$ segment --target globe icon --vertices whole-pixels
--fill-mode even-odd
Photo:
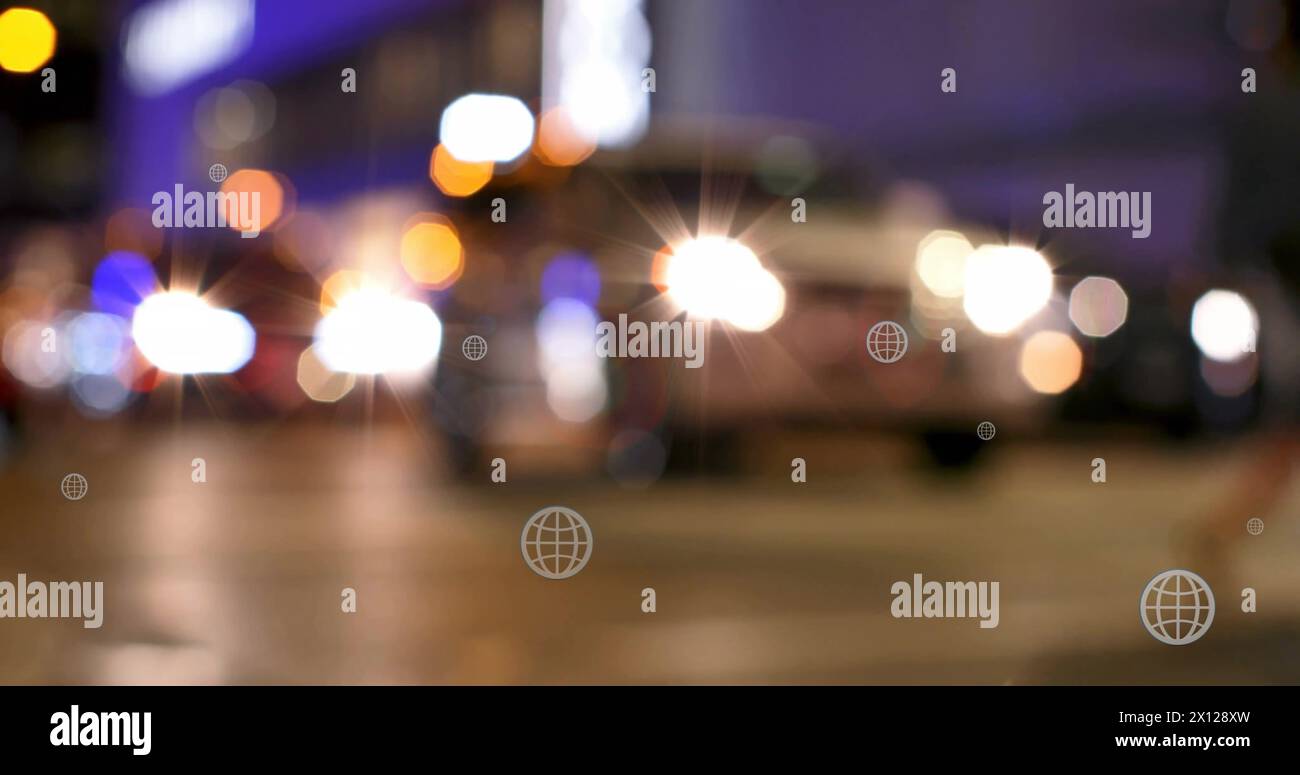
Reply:
[[[1215,608],[1214,596],[1207,582],[1197,574],[1187,570],[1169,570],[1159,574],[1146,585],[1141,597],[1140,611],[1143,623],[1149,633],[1158,640],[1169,645],[1186,645],[1201,638],[1213,623]]]
[[[908,346],[908,338],[905,330],[897,323],[887,320],[878,322],[869,329],[866,338],[866,347],[872,358],[881,363],[893,363],[901,359],[906,353]]]
[[[470,335],[463,340],[462,345],[462,352],[465,357],[472,361],[478,361],[486,356],[487,348],[487,344],[484,338],[478,335]]]
[[[224,164],[216,163],[211,165],[208,172],[210,179],[215,183],[222,183],[228,176],[228,171]]]
[[[564,579],[575,575],[583,569],[589,559],[594,541],[590,528],[584,518],[576,512],[565,507],[551,506],[537,511],[526,523],[521,534],[520,543],[521,551],[526,562],[535,573],[549,579]]]
[[[1259,536],[1264,530],[1264,524],[1263,520],[1257,517],[1255,517],[1248,520],[1246,524],[1246,528],[1249,534],[1253,536]]]
[[[985,420],[977,426],[977,434],[979,438],[985,441],[991,440],[996,435],[996,428],[994,424]]]
[[[61,491],[65,498],[75,501],[84,498],[88,491],[88,483],[86,478],[82,475],[78,473],[70,473],[63,478],[61,482]]]

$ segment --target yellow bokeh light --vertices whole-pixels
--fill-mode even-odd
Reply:
[[[583,161],[593,153],[596,147],[594,143],[580,135],[566,111],[561,106],[547,111],[540,119],[535,148],[535,155],[545,164],[552,166],[573,166]]]
[[[1020,357],[1020,373],[1025,382],[1035,391],[1046,394],[1059,394],[1075,384],[1082,374],[1082,351],[1069,335],[1055,331],[1040,331],[1028,339],[1023,346]]]
[[[237,231],[265,231],[278,220],[284,211],[285,203],[284,188],[273,173],[256,169],[240,169],[230,174],[222,184],[220,189],[223,194],[239,194],[258,195],[255,208],[250,198],[246,206],[237,201],[231,202],[227,210],[227,224]],[[243,218],[239,212],[244,209]]]
[[[455,197],[464,197],[469,196],[483,188],[491,179],[494,167],[493,162],[465,162],[457,159],[440,144],[435,149],[431,157],[429,175],[433,181],[444,194]]]
[[[406,230],[402,237],[400,248],[400,260],[408,275],[419,284],[440,289],[448,287],[460,277],[464,266],[464,251],[455,229],[448,222],[434,218],[416,223]]]
[[[43,66],[54,54],[57,36],[56,29],[46,16],[40,12],[29,8],[11,8],[0,15],[0,68],[14,73],[30,73]]]

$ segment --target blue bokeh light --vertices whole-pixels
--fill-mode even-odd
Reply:
[[[92,299],[97,309],[130,320],[137,305],[147,296],[158,290],[158,280],[150,262],[139,254],[127,251],[116,251],[107,255],[96,268],[92,280]]]

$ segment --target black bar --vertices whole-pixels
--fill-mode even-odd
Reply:
[[[191,763],[246,763],[260,761],[328,762],[436,755],[437,767],[476,759],[488,767],[517,755],[524,766],[541,749],[577,765],[593,749],[620,748],[636,759],[691,752],[742,758],[846,756],[864,766],[881,765],[897,756],[967,762],[1025,762],[1146,759],[1154,755],[1171,762],[1228,761],[1287,754],[1294,740],[1293,691],[1278,687],[512,687],[59,687],[9,687],[0,706],[0,737],[7,755],[21,754],[43,763],[104,760]],[[149,753],[135,755],[133,746],[51,745],[51,738],[76,704],[83,736],[91,713],[149,713]]]

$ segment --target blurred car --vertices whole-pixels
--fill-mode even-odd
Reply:
[[[582,448],[589,463],[616,439],[648,433],[678,458],[698,459],[701,448],[718,467],[728,467],[741,443],[782,426],[885,429],[920,437],[938,462],[965,463],[982,447],[974,429],[986,420],[1011,433],[1040,425],[1048,405],[1018,379],[1019,338],[985,336],[970,325],[958,300],[937,297],[920,282],[916,268],[917,246],[932,230],[958,227],[943,214],[942,202],[915,187],[884,184],[850,162],[832,140],[805,126],[736,124],[725,138],[691,129],[660,128],[633,151],[598,154],[558,183],[527,195],[533,247],[501,294],[529,293],[539,316],[535,323],[518,318],[503,324],[492,347],[509,349],[508,356],[474,364],[475,378],[465,377],[463,364],[438,379],[463,397],[443,407],[453,429],[476,417],[474,433],[452,431],[473,458],[472,436],[490,445],[543,449]],[[665,264],[689,240],[711,234],[737,238],[778,279],[785,296],[769,327],[750,331],[724,321],[708,325],[704,368],[693,369],[674,359],[597,358],[589,336],[597,321],[680,319],[683,310],[665,280]],[[600,279],[600,296],[565,307],[546,286],[546,273],[563,260],[589,263]],[[889,319],[902,325],[909,336],[907,355],[896,363],[877,363],[866,353],[865,335],[873,324]],[[587,361],[598,366],[602,385],[586,385],[591,411],[568,411],[562,393]],[[572,358],[548,378],[548,336]],[[500,253],[507,249],[484,229],[478,249]],[[947,327],[958,344],[955,352],[942,352],[940,344]],[[575,317],[576,334],[556,319],[556,309]],[[733,293],[725,277],[716,288],[696,292]],[[458,358],[455,339],[444,357]],[[555,453],[538,456],[555,465]],[[802,206],[806,221],[792,216]]]

